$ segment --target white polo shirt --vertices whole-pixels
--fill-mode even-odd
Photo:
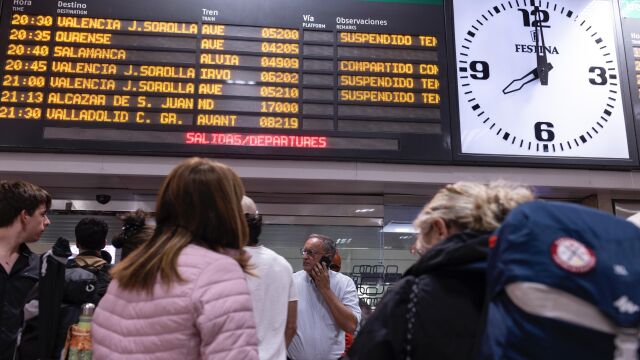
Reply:
[[[298,295],[297,332],[288,349],[288,357],[294,360],[336,360],[343,354],[345,346],[345,333],[339,328],[330,311],[308,274],[304,271],[300,271],[293,274],[293,279]],[[359,324],[361,314],[359,306],[357,292],[354,282],[348,277],[340,273],[329,271],[330,287],[333,292],[344,305],[353,312]]]

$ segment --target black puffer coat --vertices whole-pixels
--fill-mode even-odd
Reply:
[[[467,232],[452,236],[435,246],[407,271],[403,277],[385,296],[356,338],[348,354],[351,360],[433,359],[443,360],[454,359],[474,359],[478,331],[482,324],[482,316],[485,297],[485,276],[489,234],[479,234]]]

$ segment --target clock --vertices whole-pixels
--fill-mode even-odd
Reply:
[[[607,0],[536,1],[532,0],[488,1],[453,0],[460,138],[461,152],[467,154],[516,155],[549,157],[630,159],[621,86],[612,2]]]

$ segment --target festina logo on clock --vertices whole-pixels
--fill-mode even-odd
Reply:
[[[629,158],[615,39],[613,8],[610,1],[590,0],[543,1],[539,0],[513,0],[500,2],[481,0],[453,0],[462,154],[488,154],[599,158]]]

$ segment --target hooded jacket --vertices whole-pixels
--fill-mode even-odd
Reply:
[[[429,358],[443,360],[456,359],[474,359],[478,331],[482,324],[483,305],[485,298],[485,284],[486,262],[488,254],[488,235],[469,232],[463,232],[450,237],[435,246],[406,271],[402,279],[389,290],[357,336],[348,354],[349,359],[425,359]]]

